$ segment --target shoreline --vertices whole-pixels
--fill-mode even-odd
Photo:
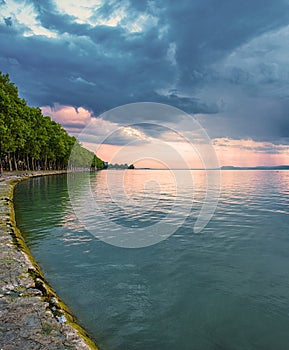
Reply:
[[[32,171],[27,172],[4,172],[0,180],[0,246],[0,324],[0,350],[19,349],[69,349],[98,350],[97,346],[86,331],[79,325],[76,318],[70,310],[47,282],[39,266],[33,257],[21,233],[16,224],[13,200],[14,188],[20,182],[27,179],[40,176],[63,174],[67,171]]]

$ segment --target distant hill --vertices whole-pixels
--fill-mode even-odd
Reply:
[[[289,165],[280,165],[276,166],[265,166],[247,167],[243,167],[227,166],[223,166],[219,169],[224,170],[289,170]]]

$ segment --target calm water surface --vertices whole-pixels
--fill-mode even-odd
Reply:
[[[99,240],[86,231],[76,218],[68,196],[66,175],[30,179],[16,186],[15,197],[17,222],[34,256],[41,266],[49,282],[74,312],[80,322],[89,332],[99,345],[101,350],[176,350],[289,349],[289,171],[223,171],[221,197],[214,217],[200,234],[194,234],[192,228],[205,193],[206,172],[192,171],[194,181],[184,181],[175,215],[180,216],[187,212],[185,206],[193,206],[190,215],[172,237],[148,248],[130,249],[115,247]],[[159,220],[165,220],[177,196],[168,171],[150,171],[132,170],[124,177],[124,172],[110,170],[114,183],[114,195],[126,211],[119,210],[106,191],[106,171],[91,175],[77,175],[81,185],[81,176],[91,176],[92,189],[113,220],[124,227],[149,227]],[[105,230],[105,225],[99,220],[96,224],[101,232]],[[93,218],[95,213],[87,207],[87,215]],[[120,189],[123,181],[127,198]],[[133,205],[129,204],[128,197],[133,199]]]

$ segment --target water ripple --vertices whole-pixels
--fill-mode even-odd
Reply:
[[[288,234],[289,222],[289,171],[223,171],[221,197],[214,217],[200,234],[193,234],[193,227],[206,194],[206,172],[192,172],[194,183],[184,182],[178,192],[165,171],[131,171],[129,183],[122,184],[123,172],[109,172],[114,187],[111,194],[107,189],[105,172],[98,172],[94,177],[91,186],[96,202],[110,220],[115,221],[124,233],[126,228],[143,227],[144,234],[150,234],[150,226],[162,220],[172,225],[180,218],[185,220],[173,236],[154,246],[144,249],[123,249],[107,245],[89,234],[75,216],[68,195],[65,176],[32,179],[17,185],[15,196],[17,221],[34,255],[41,265],[49,281],[78,317],[82,324],[95,338],[102,349],[156,349],[160,350],[187,349],[213,350],[218,349],[256,350],[260,349],[287,349],[289,342],[288,292],[289,288],[288,256],[289,246]],[[107,226],[91,208],[85,208],[84,213],[99,231],[99,236],[106,234],[112,238],[118,234],[118,227],[107,232]],[[80,206],[85,206],[87,200],[81,194],[85,191],[79,178],[78,194]],[[158,180],[158,186],[145,186],[153,177]]]

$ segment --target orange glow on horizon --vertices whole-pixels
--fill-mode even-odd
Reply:
[[[162,168],[166,168],[170,167],[181,168],[187,167],[194,168],[202,168],[204,167],[201,159],[189,143],[181,142],[166,142],[161,139],[148,145],[153,139],[138,131],[128,127],[125,131],[128,135],[149,142],[142,147],[146,147],[145,152],[140,152],[141,146],[133,145],[122,146],[109,144],[98,145],[86,142],[84,146],[94,152],[102,159],[110,163],[125,163],[129,164],[134,163],[137,167],[153,168],[157,167]],[[262,166],[289,165],[289,149],[287,145],[278,145],[268,142],[258,142],[250,139],[242,140],[238,140],[227,138],[217,138],[212,141],[220,166],[228,165],[235,166]],[[67,131],[76,136],[84,126],[88,126],[91,121],[97,122],[99,135],[106,134],[115,128],[118,124],[107,121],[100,118],[94,118],[90,111],[82,107],[76,109],[71,106],[64,106],[56,104],[53,108],[46,106],[42,107],[42,112],[51,116],[53,120],[57,121],[64,125],[70,125]],[[164,149],[161,148],[165,145]]]
[[[289,147],[281,145],[274,145],[270,143],[258,142],[251,140],[234,140],[225,138],[221,139],[214,139],[214,147],[220,166],[230,165],[233,166],[250,166],[248,167],[261,166],[289,165]],[[184,168],[183,163],[178,163],[172,156],[169,160],[169,155],[165,155],[163,160],[157,157],[154,158],[154,149],[149,147],[145,157],[141,158],[138,157],[138,151],[140,146],[123,146],[107,144],[99,145],[84,143],[84,146],[96,153],[98,157],[110,163],[125,163],[129,164],[133,163],[138,168],[169,168],[173,167],[180,168]],[[202,168],[204,167],[199,157],[192,150],[191,146],[184,143],[170,143],[185,161],[188,168]],[[266,148],[271,149],[271,152],[266,152]]]
[[[220,165],[245,166],[264,166],[285,165],[289,165],[289,147],[285,145],[277,145],[267,142],[258,142],[251,140],[236,140],[225,138],[214,139],[214,147],[218,157]]]

